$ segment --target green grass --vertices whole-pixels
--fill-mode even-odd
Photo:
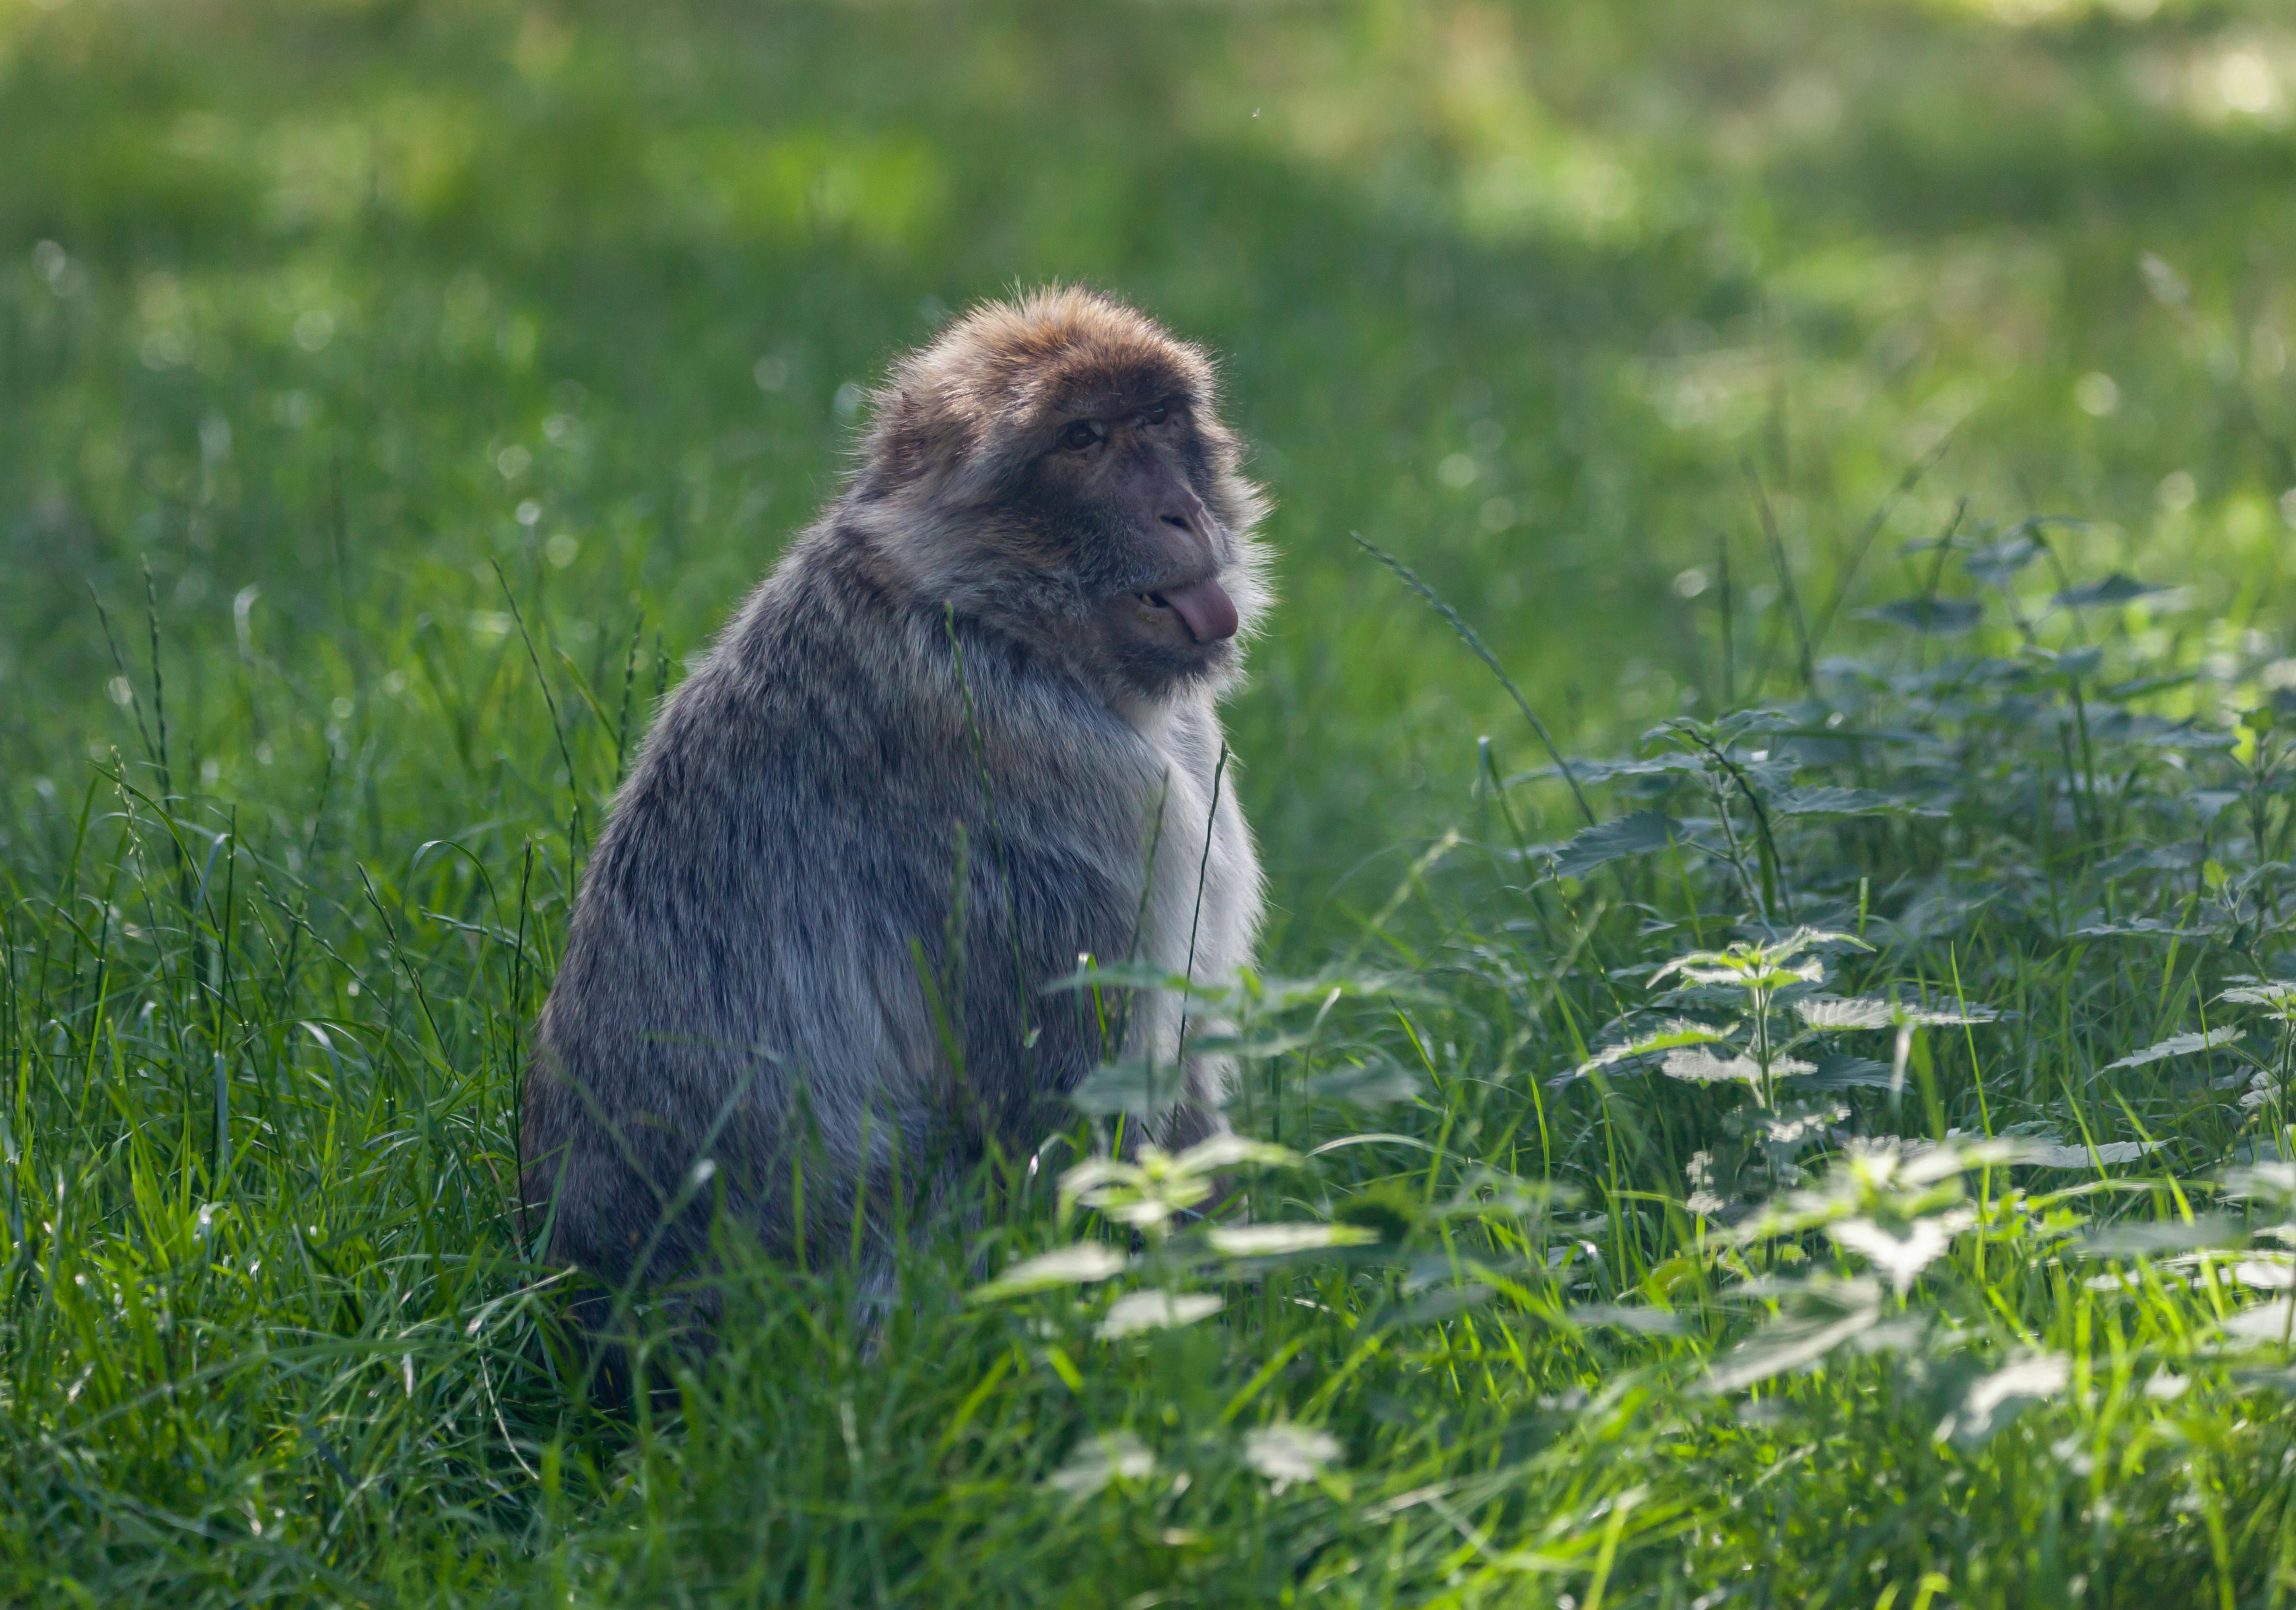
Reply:
[[[2285,1338],[2289,1032],[2233,976],[2289,977],[2285,743],[2296,472],[2296,31],[2265,4],[1062,7],[311,5],[0,3],[0,1602],[635,1604],[2280,1606],[2296,1591],[2296,1425]],[[836,481],[857,387],[970,298],[1058,275],[1108,285],[1225,353],[1232,408],[1274,493],[1283,603],[1230,726],[1278,908],[1266,1000],[1250,1004],[1239,1127],[1310,1161],[1246,1168],[1254,1220],[1353,1226],[1359,1244],[1247,1258],[1189,1224],[1136,1244],[1101,1211],[1053,1189],[984,1182],[983,1228],[921,1247],[882,1332],[856,1328],[843,1271],[735,1264],[721,1348],[624,1423],[585,1405],[512,1211],[517,1074],[586,841],[654,700]],[[1784,1053],[1801,1018],[1658,965],[1804,924],[1863,937],[1820,947],[1833,993],[2000,1014],[1910,1031],[1838,1028]],[[1351,532],[1396,554],[1477,633],[1570,756],[1678,759],[1587,781],[1595,838],[1501,683]],[[1766,1076],[1699,1084],[1599,1052],[1677,1019],[1736,1032]],[[1120,1254],[1113,1278],[979,1301],[985,1273],[1083,1239]],[[1101,1339],[1111,1302],[1168,1289],[1223,1304],[1194,1323]],[[2054,596],[2120,574],[2177,590],[2068,610]],[[2108,1066],[2178,1035],[2231,1027],[2244,1038]],[[1961,1135],[1889,1173],[1870,1144]]]

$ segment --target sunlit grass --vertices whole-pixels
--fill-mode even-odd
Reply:
[[[0,12],[0,1598],[30,1603],[595,1603],[2279,1605],[2296,1589],[2285,1318],[2289,1046],[2267,977],[2285,978],[2286,734],[2267,716],[2296,694],[2284,594],[2296,506],[2291,35],[2270,7],[1693,4],[947,12],[700,7],[641,26],[600,8],[66,4]],[[836,481],[864,384],[968,299],[1056,275],[1105,283],[1215,347],[1276,506],[1284,602],[1230,723],[1278,905],[1262,995],[1227,1003],[1242,1029],[1246,1207],[1211,1226],[1165,1212],[1211,1160],[1070,1175],[1140,1093],[1102,1079],[1072,1132],[921,1242],[890,1313],[863,1319],[847,1271],[730,1261],[720,1345],[700,1361],[648,1334],[665,1385],[618,1420],[590,1404],[512,1203],[517,1076],[586,841],[660,694]],[[1832,1007],[1657,969],[1808,925]],[[1394,553],[1474,630],[1577,767],[1592,831],[1506,688],[1349,534]]]

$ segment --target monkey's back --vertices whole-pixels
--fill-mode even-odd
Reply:
[[[1146,825],[1167,760],[1081,686],[995,636],[947,621],[900,602],[872,576],[865,546],[832,521],[801,540],[663,710],[594,849],[540,1031],[523,1119],[528,1199],[550,1215],[549,1254],[619,1281],[644,1261],[659,1275],[690,1264],[718,1198],[775,1247],[842,1245],[857,1201],[875,1219],[899,1193],[927,1193],[995,1137],[1026,1145],[1045,1107],[1104,1054],[1079,997],[1039,993],[1085,955],[1128,955],[1140,908]],[[707,1156],[716,1169],[698,1189],[694,1165]]]

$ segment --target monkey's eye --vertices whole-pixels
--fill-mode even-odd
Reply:
[[[1168,416],[1168,405],[1160,402],[1142,412],[1139,417],[1141,424],[1150,426],[1161,425]]]
[[[1102,427],[1095,422],[1087,420],[1077,420],[1066,426],[1061,436],[1062,444],[1069,449],[1080,452],[1091,448],[1103,439],[1103,433]]]

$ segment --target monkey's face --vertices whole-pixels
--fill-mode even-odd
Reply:
[[[1030,468],[1029,492],[1019,501],[1027,546],[1070,576],[1085,599],[1106,669],[1144,693],[1218,674],[1232,668],[1242,616],[1230,589],[1238,556],[1236,542],[1196,489],[1210,471],[1189,397],[1132,390],[1079,399],[1057,413],[1044,430],[1049,440]]]
[[[866,522],[891,569],[918,600],[990,623],[1116,692],[1154,697],[1187,685],[1222,681],[1236,664],[1239,631],[1248,631],[1267,595],[1252,529],[1265,509],[1258,490],[1239,473],[1240,449],[1213,410],[1215,379],[1209,359],[1134,309],[1092,292],[1055,288],[1013,304],[983,304],[896,367],[890,384],[876,394],[873,425],[846,505],[849,517]]]

